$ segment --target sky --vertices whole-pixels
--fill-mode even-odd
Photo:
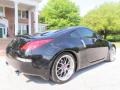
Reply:
[[[108,2],[120,2],[120,0],[72,0],[74,3],[75,1],[75,3],[80,9],[80,15],[83,16],[87,14],[87,12],[88,12],[93,9],[100,6],[101,5]],[[41,2],[39,6],[41,7],[39,7],[41,11],[42,9],[46,4],[48,0],[43,0],[42,3]]]

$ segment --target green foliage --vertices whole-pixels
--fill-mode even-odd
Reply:
[[[120,42],[120,35],[108,35],[106,39],[109,41],[114,42]]]
[[[81,22],[81,26],[82,25],[86,26],[98,32],[103,31],[104,31],[104,35],[106,39],[106,36],[112,33],[120,33],[120,3],[107,3],[105,4],[104,4],[98,8],[95,9],[91,11],[85,16],[83,18]]]
[[[48,24],[48,29],[56,29],[70,26],[74,26],[79,25],[80,18],[79,13],[79,9],[75,6],[76,5],[68,0],[49,0],[47,5],[46,6],[40,14],[39,18],[39,22]]]

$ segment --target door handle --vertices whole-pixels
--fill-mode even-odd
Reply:
[[[84,48],[86,48],[86,44],[85,44],[84,40],[81,40],[82,44],[83,44]]]

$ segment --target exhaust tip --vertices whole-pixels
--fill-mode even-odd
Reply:
[[[15,71],[15,72],[17,75],[18,77],[20,75],[20,71],[18,70]]]
[[[7,61],[4,63],[8,66],[9,65]]]

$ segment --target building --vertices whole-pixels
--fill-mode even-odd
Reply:
[[[38,31],[38,4],[39,4],[41,0],[0,0],[0,38],[13,37],[16,35],[30,34],[37,33]]]

